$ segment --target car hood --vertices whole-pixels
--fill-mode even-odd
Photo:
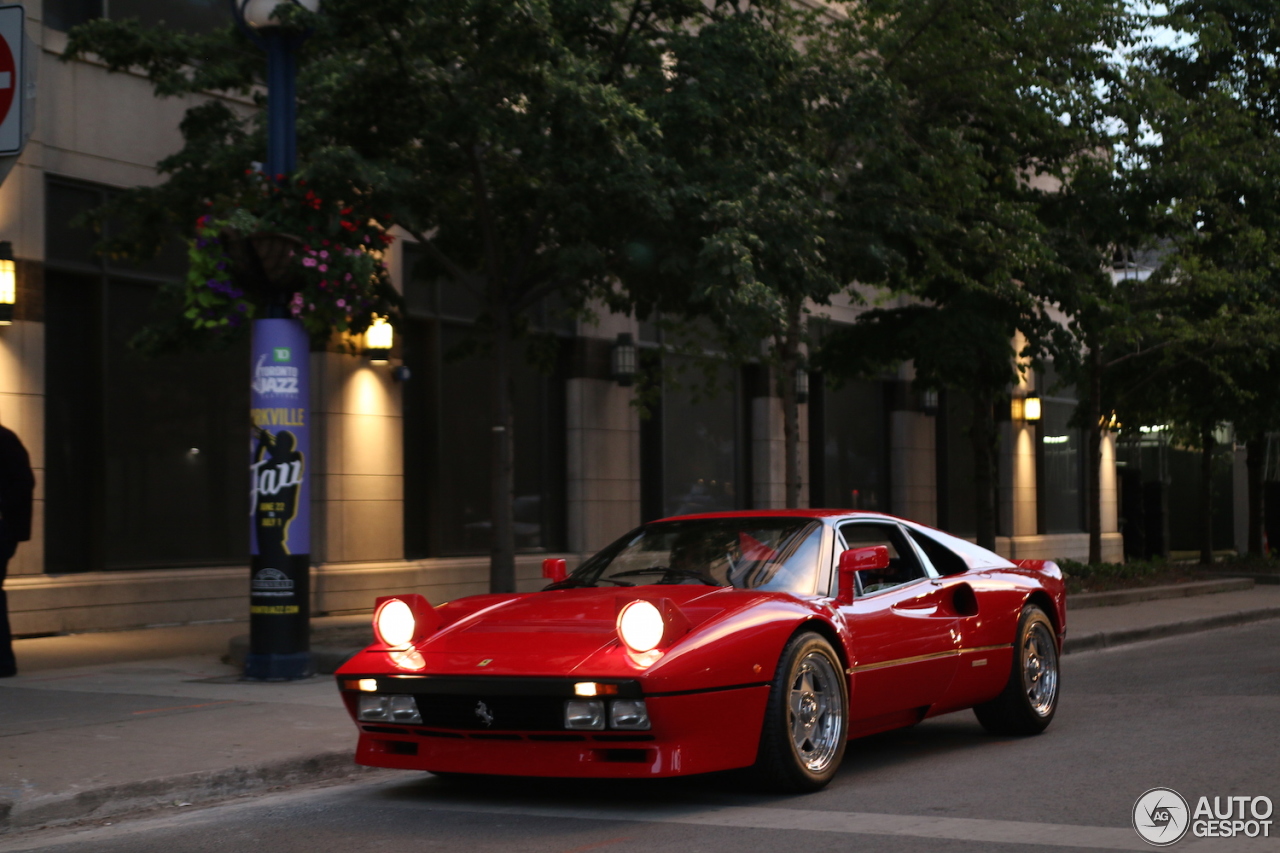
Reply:
[[[688,639],[702,629],[775,594],[684,584],[554,590],[518,596],[475,596],[438,607],[444,626],[416,646],[417,655],[389,654],[399,669],[439,675],[573,676],[587,667],[595,677],[635,677],[639,669],[616,636],[616,615],[623,604],[641,598],[656,602],[664,598],[677,605],[689,624]],[[370,648],[364,655],[388,655]],[[677,639],[669,652],[682,643]]]

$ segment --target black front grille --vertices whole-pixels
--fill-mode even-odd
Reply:
[[[423,726],[447,729],[474,731],[555,731],[564,729],[564,698],[548,696],[474,695],[420,695],[416,696]]]

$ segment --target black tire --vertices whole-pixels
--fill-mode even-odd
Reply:
[[[845,752],[848,726],[848,688],[843,665],[828,641],[817,633],[805,632],[791,638],[782,654],[771,687],[764,718],[757,760],[752,769],[756,782],[769,790],[788,793],[816,791],[824,787],[836,773]]]
[[[1029,604],[1023,608],[1018,624],[1009,679],[1002,693],[996,699],[973,708],[981,725],[989,732],[1000,735],[1035,735],[1045,730],[1055,715],[1060,691],[1059,655],[1053,625],[1043,610],[1037,605]]]

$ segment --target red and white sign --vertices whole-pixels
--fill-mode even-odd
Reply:
[[[21,5],[0,6],[0,156],[14,155],[21,151],[24,141],[22,114],[23,59],[25,11]]]

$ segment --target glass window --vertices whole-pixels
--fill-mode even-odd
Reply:
[[[889,553],[889,567],[882,569],[857,571],[858,594],[865,595],[893,588],[925,577],[924,568],[898,526],[893,524],[866,522],[852,522],[841,526],[840,531],[847,549],[881,546],[886,547]]]
[[[625,536],[583,565],[564,583],[569,586],[594,586],[603,581],[618,586],[695,583],[807,595],[815,594],[823,525],[811,519],[750,517],[668,521],[650,524]]]
[[[78,24],[103,16],[104,0],[43,0],[43,21],[45,25],[57,30],[65,31]]]
[[[468,289],[429,280],[422,275],[419,252],[407,245],[405,297],[409,317],[402,336],[406,363],[413,377],[404,387],[405,520],[406,556],[413,558],[487,554],[491,546],[492,512],[490,473],[492,448],[491,387],[493,360],[477,345],[472,325],[459,319],[478,316],[479,304]],[[514,411],[514,530],[517,551],[561,550],[565,544],[565,380],[562,371],[547,376],[521,358],[513,367]]]
[[[837,389],[825,388],[820,379],[815,378],[810,407],[811,428],[820,425],[821,433],[811,435],[811,482],[816,493],[811,496],[812,505],[825,507],[888,511],[888,462],[884,392],[882,383],[867,381],[849,382]]]
[[[662,470],[663,514],[667,516],[736,509],[743,506],[740,487],[739,418],[739,391],[736,372],[730,365],[680,356],[668,356],[675,369],[685,368],[679,383],[670,383],[663,391],[660,414],[663,438]],[[714,393],[707,393],[704,372],[709,365]]]
[[[108,17],[114,20],[135,19],[148,26],[162,25],[191,32],[206,32],[231,23],[232,17],[228,0],[44,0],[44,23],[51,28],[64,31],[94,18]]]
[[[115,275],[91,251],[96,235],[70,225],[71,218],[103,201],[105,189],[50,181],[48,185],[45,301],[46,329],[46,503],[51,535],[46,540],[46,571],[56,572],[237,563],[247,560],[248,431],[247,342],[213,353],[182,352],[146,358],[128,346],[137,331],[177,306],[159,304],[157,283]]]
[[[1045,533],[1080,532],[1083,528],[1083,503],[1082,430],[1069,425],[1076,409],[1076,403],[1060,400],[1044,399],[1042,403],[1042,419],[1039,425],[1041,468],[1039,495]]]
[[[973,536],[976,532],[974,475],[975,471],[972,447],[969,434],[972,421],[972,402],[968,396],[948,389],[940,394],[937,427],[937,457],[938,527],[958,536]]]

